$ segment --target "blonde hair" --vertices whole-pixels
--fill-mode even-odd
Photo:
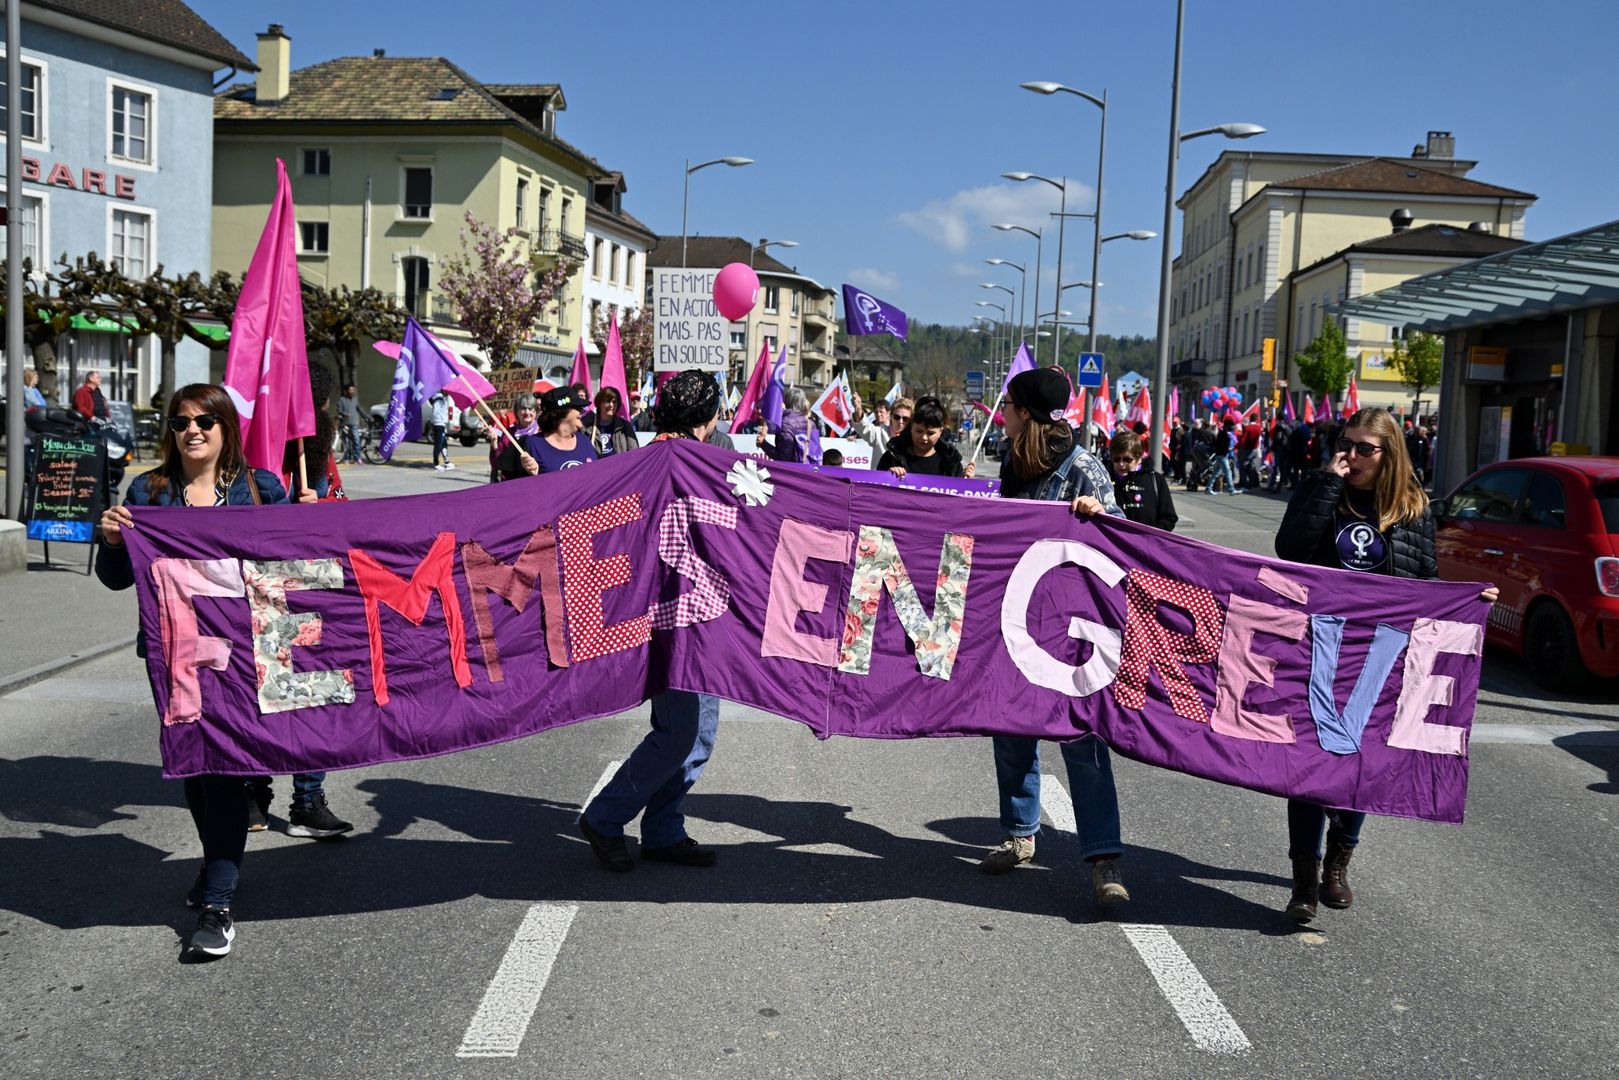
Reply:
[[[1385,530],[1396,524],[1410,524],[1420,520],[1428,506],[1428,498],[1421,486],[1408,455],[1403,435],[1393,417],[1387,410],[1379,408],[1363,408],[1350,416],[1343,430],[1356,427],[1372,432],[1382,448],[1380,468],[1375,481],[1375,500],[1379,531]],[[1347,510],[1347,486],[1344,505]]]

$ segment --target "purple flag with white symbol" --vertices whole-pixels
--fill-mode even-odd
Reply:
[[[769,431],[776,431],[780,429],[783,418],[786,383],[786,346],[782,345],[772,370],[763,398],[761,410]]]
[[[906,314],[896,307],[850,284],[843,284],[843,291],[847,333],[853,335],[889,334],[901,340],[907,340],[908,322]]]
[[[442,353],[414,318],[409,317],[398,356],[393,387],[379,448],[382,457],[387,461],[400,442],[419,439],[423,429],[422,404],[461,374]]]

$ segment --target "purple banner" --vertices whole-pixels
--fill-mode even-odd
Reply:
[[[577,469],[468,491],[363,502],[211,509],[135,508],[130,538],[167,776],[281,774],[411,759],[495,743],[633,707],[663,687],[708,693],[798,719],[818,734],[886,738],[1002,734],[1067,739],[1094,732],[1127,757],[1207,778],[1333,806],[1452,822],[1461,821],[1486,609],[1475,585],[1386,579],[1281,563],[1112,519],[1075,519],[1061,503],[952,499],[774,467],[712,447],[674,441]]]

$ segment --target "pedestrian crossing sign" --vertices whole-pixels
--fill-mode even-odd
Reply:
[[[1077,386],[1082,387],[1099,388],[1102,384],[1104,365],[1104,355],[1099,353],[1081,353],[1079,357]]]

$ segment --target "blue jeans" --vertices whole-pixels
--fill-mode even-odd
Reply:
[[[1067,771],[1083,858],[1123,854],[1119,809],[1109,750],[1099,739],[1089,738],[1060,744]],[[1006,836],[1031,837],[1039,831],[1041,815],[1039,741],[1033,738],[998,736],[992,738],[999,793],[1001,827]]]
[[[642,814],[641,841],[643,847],[670,847],[686,839],[682,809],[685,796],[700,775],[713,750],[717,729],[719,698],[670,689],[652,696],[651,730],[586,809],[583,815],[593,829],[606,836],[623,836],[625,824]]]
[[[1288,799],[1289,855],[1291,859],[1324,858],[1323,836],[1344,848],[1351,849],[1357,847],[1366,815],[1362,812],[1330,809],[1298,799]]]
[[[293,786],[292,808],[299,810],[311,809],[315,797],[324,794],[325,772],[294,774],[292,778]],[[258,798],[267,806],[271,800],[271,777],[257,777],[245,782],[254,797]]]
[[[1237,487],[1233,458],[1233,454],[1225,454],[1214,457],[1214,470],[1211,474],[1210,480],[1205,492],[1213,495],[1222,477],[1229,486],[1229,490],[1235,491]]]
[[[248,790],[240,777],[205,775],[183,780],[185,799],[201,841],[204,861],[200,902],[205,905],[230,908],[238,881],[248,830]]]
[[[345,463],[361,463],[360,451],[361,439],[361,433],[358,423],[349,423],[345,425],[349,438]]]

